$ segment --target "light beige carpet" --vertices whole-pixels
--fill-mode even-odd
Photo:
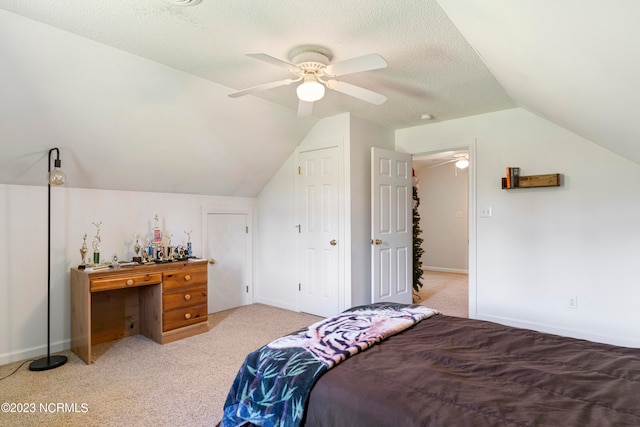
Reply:
[[[214,426],[222,417],[222,408],[228,391],[237,371],[247,354],[274,339],[308,325],[321,318],[307,314],[293,312],[259,304],[255,304],[212,315],[209,321],[212,328],[209,332],[168,344],[162,345],[139,335],[94,347],[97,360],[90,367],[71,352],[63,352],[69,359],[66,365],[50,371],[30,372],[26,363],[14,374],[0,382],[0,403],[22,404],[22,409],[35,410],[31,413],[15,413],[0,411],[0,426]],[[0,366],[0,378],[7,376],[19,366],[19,362]]]
[[[468,275],[464,274],[452,273],[429,271],[425,271],[422,278],[423,285],[416,298],[414,294],[414,302],[437,310],[447,315],[462,317],[468,318]]]
[[[232,382],[246,354],[274,339],[308,325],[320,319],[316,316],[293,312],[259,304],[253,304],[210,316],[209,323],[211,328],[209,332],[168,344],[162,345],[139,335],[94,347],[95,364],[89,366],[71,352],[63,352],[69,359],[66,365],[50,371],[32,372],[28,370],[28,362],[21,366],[21,362],[0,366],[0,379],[19,368],[17,372],[0,382],[0,403],[14,404],[13,409],[22,409],[21,413],[0,411],[0,426],[213,426],[221,419],[223,405]],[[447,314],[467,317],[467,294],[466,275],[427,272],[418,302]]]

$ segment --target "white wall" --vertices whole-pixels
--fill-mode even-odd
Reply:
[[[344,191],[341,201],[340,213],[347,219],[344,230],[340,230],[339,245],[341,263],[340,272],[341,306],[349,307],[370,302],[370,180],[370,146],[393,149],[395,132],[346,113],[321,120],[304,139],[298,147],[298,151],[336,145],[343,147],[343,162],[345,166],[341,181]],[[287,161],[258,197],[258,208],[259,224],[258,228],[256,301],[290,309],[297,309],[298,280],[296,271],[297,223],[295,212],[295,175],[297,166],[295,153]]]
[[[468,168],[456,170],[455,164],[451,162],[440,166],[416,168],[416,177],[419,182],[418,187],[420,223],[422,234],[424,252],[421,259],[423,268],[429,270],[459,273],[468,273]]]
[[[395,139],[395,133],[391,130],[352,115],[350,119],[350,133],[349,156],[346,163],[350,178],[348,191],[349,197],[350,214],[349,218],[351,258],[350,266],[351,296],[351,306],[367,304],[371,302],[371,216],[371,146],[394,151]]]
[[[191,239],[195,256],[206,256],[202,251],[203,234],[202,219],[203,209],[253,209],[255,199],[241,198],[153,193],[93,190],[63,187],[52,187],[51,337],[52,352],[70,348],[70,333],[69,268],[79,265],[83,234],[87,233],[87,245],[91,254],[91,242],[97,228],[91,223],[101,221],[101,259],[110,259],[115,253],[120,260],[130,260],[133,254],[134,234],[151,235],[154,224],[154,215],[158,214],[163,233],[173,234],[172,244],[186,244],[187,237],[184,231],[193,231]],[[43,186],[0,185],[0,222],[2,229],[0,243],[0,344],[0,364],[46,354],[47,330],[47,188]]]
[[[425,152],[430,147],[476,140],[476,192],[478,213],[484,207],[493,207],[493,218],[475,218],[477,230],[477,274],[475,303],[478,318],[578,337],[640,347],[640,311],[636,309],[640,296],[636,267],[640,254],[640,194],[637,186],[640,181],[640,165],[627,160],[522,109],[504,111],[400,130],[396,134],[397,148],[412,153]],[[523,175],[562,173],[564,182],[560,188],[501,190],[500,181],[507,166],[519,166]],[[578,309],[567,308],[568,298],[578,296]]]
[[[298,242],[297,221],[295,209],[295,178],[298,165],[296,152],[292,154],[262,191],[257,198],[258,222],[258,239],[256,251],[257,266],[256,276],[255,301],[297,311],[298,276],[297,271],[297,248]],[[343,146],[349,137],[349,113],[321,119],[300,143],[296,150],[325,147],[329,144]],[[341,281],[344,286],[344,265],[341,265]],[[344,212],[344,199],[341,203],[341,213]],[[344,252],[344,244],[339,249]],[[341,234],[338,240],[344,240]]]
[[[256,277],[254,291],[254,301],[291,310],[296,310],[296,297],[298,290],[296,268],[297,229],[295,229],[295,193],[294,176],[297,165],[295,161],[295,155],[293,152],[276,174],[258,196],[257,201],[258,233],[256,241]]]

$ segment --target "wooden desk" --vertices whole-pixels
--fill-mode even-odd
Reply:
[[[80,270],[73,267],[70,272],[71,308],[71,350],[89,365],[93,362],[91,349],[93,345],[137,334],[142,334],[162,344],[174,341],[208,331],[207,282],[207,260],[198,260],[134,266],[94,271]]]

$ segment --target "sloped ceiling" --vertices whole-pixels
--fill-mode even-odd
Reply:
[[[248,0],[206,0],[191,6],[175,6],[168,0],[0,0],[0,134],[0,183],[40,185],[46,168],[46,151],[53,146],[60,147],[70,186],[78,187],[255,197],[318,119],[347,111],[394,129],[426,124],[421,115],[430,114],[440,121],[521,106],[633,160],[640,163],[639,135],[633,115],[639,65],[634,44],[640,35],[631,22],[640,12],[636,1],[583,1],[543,2],[423,0],[392,2],[385,0],[332,1],[282,0],[275,2]],[[381,54],[389,64],[387,68],[343,77],[347,82],[375,90],[389,97],[386,103],[377,107],[332,91],[315,104],[313,117],[297,118],[295,88],[288,86],[233,100],[226,95],[236,90],[287,77],[282,69],[244,55],[257,51],[288,61],[292,48],[306,44],[323,45],[331,51],[335,62],[371,53]]]
[[[425,112],[442,121],[516,106],[434,0],[391,2],[384,0],[330,1],[287,0],[269,1],[241,0],[204,0],[195,6],[179,7],[162,0],[0,0],[0,58],[0,87],[2,110],[0,137],[7,146],[0,161],[0,183],[41,184],[48,148],[59,146],[70,186],[127,190],[180,192],[235,196],[256,196],[319,118],[348,112],[395,129],[424,123],[420,116]],[[345,81],[375,90],[389,99],[380,107],[332,91],[314,106],[313,118],[296,117],[297,100],[292,85],[233,100],[226,95],[236,90],[288,77],[287,71],[244,55],[250,52],[261,52],[286,61],[292,48],[305,44],[323,45],[331,51],[335,62],[377,52],[390,64],[385,69],[344,76]]]
[[[638,98],[640,94],[640,25],[640,2],[633,0],[623,0],[607,2],[594,0],[528,1],[438,0],[452,21],[476,50],[496,78],[518,105],[610,150],[640,164],[640,128],[638,120]]]

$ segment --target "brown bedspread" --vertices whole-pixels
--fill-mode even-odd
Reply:
[[[640,426],[640,349],[618,347],[535,332],[482,321],[437,315],[341,363],[319,379],[312,391],[306,416],[306,426],[555,426]]]

